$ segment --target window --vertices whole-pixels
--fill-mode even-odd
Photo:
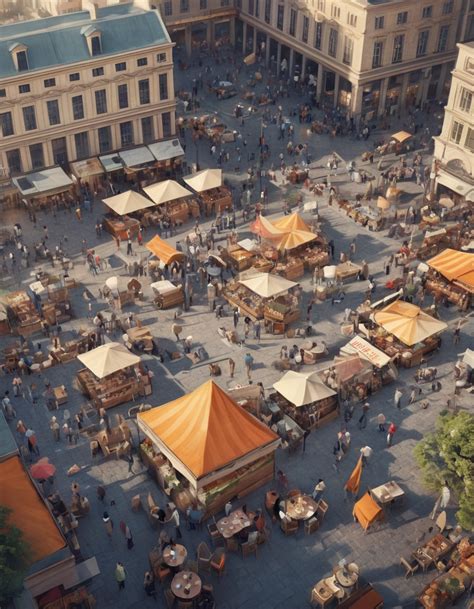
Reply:
[[[453,0],[448,0],[443,3],[442,12],[443,15],[447,15],[452,13],[453,9]]]
[[[10,112],[7,112],[0,114],[0,125],[3,138],[4,137],[14,135],[14,130],[13,126],[12,113]]]
[[[296,32],[297,15],[297,11],[295,9],[291,9],[290,12],[289,35],[290,34],[291,36],[295,36]]]
[[[118,85],[117,89],[118,97],[119,108],[121,109],[128,108],[129,104],[128,99],[128,85],[126,84],[120,84],[122,85]]]
[[[350,26],[355,27],[356,27],[357,23],[357,16],[350,13],[348,13],[347,18],[347,22]]]
[[[337,30],[336,30],[332,28],[330,30],[329,37],[328,50],[328,54],[333,57],[336,57],[337,52],[338,34]]]
[[[53,139],[51,143],[52,144],[53,160],[54,164],[61,165],[66,165],[68,162],[67,146],[65,137]]]
[[[258,18],[259,18],[260,14],[260,0],[255,0],[255,17]],[[223,0],[221,0],[221,4],[222,6],[222,1],[225,1]],[[226,0],[227,1],[229,0]]]
[[[102,154],[106,153],[112,150],[112,142],[111,127],[107,126],[98,129],[99,152]]]
[[[148,62],[148,60],[145,56],[144,58],[139,58],[137,61],[137,66],[140,67],[147,66]]]
[[[92,76],[95,77],[101,76],[104,75],[104,68],[102,67],[98,67],[100,68],[96,68],[92,69]]]
[[[474,129],[468,129],[468,133],[465,144],[466,147],[473,152],[474,152]]]
[[[284,23],[284,5],[280,4],[279,3],[277,10],[277,28],[282,31],[283,31]]]
[[[16,55],[17,59],[18,71],[25,71],[29,69],[28,64],[27,52],[23,50],[24,51],[18,51]]]
[[[22,173],[22,167],[20,149],[15,149],[6,152],[7,161],[9,170],[11,176],[17,175]]]
[[[422,17],[423,19],[432,17],[432,7],[431,5],[429,6],[423,7],[422,12]]]
[[[83,99],[82,95],[80,95],[72,97],[73,120],[79,120],[84,118],[84,110]]]
[[[396,20],[397,25],[399,25],[407,23],[408,16],[408,12],[406,11],[402,12],[399,12],[397,15],[397,22]]]
[[[162,120],[162,125],[163,137],[168,137],[172,135],[171,122],[171,114],[170,112],[166,112],[161,114]]]
[[[115,64],[115,71],[117,72],[124,71],[127,69],[127,65],[126,62],[122,62]]]
[[[79,81],[80,79],[80,74],[78,73],[72,73],[69,75],[69,79],[71,82],[75,81]]]
[[[248,12],[250,15],[254,15],[255,9],[255,0],[248,0]]]
[[[321,50],[322,45],[323,27],[323,23],[321,22],[316,22],[315,27],[315,33],[314,46],[316,49]]]
[[[373,51],[372,68],[377,68],[381,66],[382,65],[383,47],[383,41],[375,41],[374,44]]]
[[[158,53],[156,57],[157,63],[162,63],[166,62],[167,58],[166,53]]]
[[[47,88],[53,87],[56,86],[56,79],[54,78],[44,79],[44,87]]]
[[[133,144],[133,125],[131,121],[120,123],[120,128],[121,146],[124,147]]]
[[[153,117],[145,117],[141,119],[142,136],[143,142],[145,144],[153,143],[154,139],[154,132]]]
[[[47,108],[48,118],[50,126],[52,126],[60,124],[60,116],[59,105],[58,100],[48,100],[47,103]]]
[[[456,121],[454,121],[452,126],[451,135],[451,140],[457,144],[459,144],[461,139],[464,125],[463,124]]]
[[[36,119],[35,110],[34,106],[28,106],[22,108],[24,124],[26,131],[34,130],[37,128],[37,124]]]
[[[264,20],[268,25],[271,21],[272,1],[273,0],[265,0],[264,11]]]
[[[420,32],[419,31],[416,56],[419,57],[426,55],[429,36],[429,30],[424,30]]]
[[[45,165],[44,161],[43,144],[39,142],[38,144],[30,145],[29,148],[31,160],[32,168],[35,169],[42,169]]]
[[[167,74],[160,74],[159,77],[159,88],[160,100],[164,100],[168,99],[168,83]]]
[[[353,42],[352,38],[345,36],[344,41],[343,59],[343,63],[347,65],[351,65],[352,61],[353,51]]]
[[[2,88],[1,90],[0,88],[0,98],[5,98],[6,96],[6,89]]]
[[[375,28],[376,30],[380,29],[384,29],[384,16],[377,16],[379,17],[375,17]]]
[[[462,87],[459,105],[459,108],[463,111],[469,113],[471,109],[472,101],[473,97],[473,93],[468,90]]]
[[[206,10],[207,8],[207,0],[200,0],[200,10]]]
[[[404,36],[405,35],[396,35],[394,41],[393,51],[392,58],[392,63],[398,63],[402,61],[403,54]]]
[[[306,43],[308,42],[309,28],[309,19],[307,16],[303,16],[302,36],[302,42]]]
[[[107,90],[103,89],[101,90],[95,91],[95,95],[96,113],[99,114],[103,114],[107,113],[107,102],[106,91]]]
[[[167,16],[172,16],[172,1],[170,0],[168,0],[164,2],[164,15]]]
[[[440,27],[437,48],[437,52],[445,52],[447,48],[447,45],[449,33],[449,25],[444,25]]]
[[[340,9],[337,5],[333,3],[331,6],[331,16],[336,19],[340,18]]]
[[[317,7],[318,11],[325,12],[325,0],[318,0],[317,5]]]
[[[87,131],[83,132],[74,134],[76,153],[76,158],[81,159],[86,158],[90,156],[89,149],[89,143],[88,132]]]
[[[189,11],[189,0],[180,0],[180,11],[181,13],[185,13]]]
[[[20,94],[29,93],[31,89],[29,84],[22,84],[24,85],[19,85],[19,92]]]
[[[101,46],[101,40],[100,36],[93,36],[91,39],[91,46],[92,56],[100,55],[102,51]]]
[[[150,92],[149,79],[144,79],[139,81],[138,80],[139,99],[139,103],[142,104],[149,104],[150,102]]]

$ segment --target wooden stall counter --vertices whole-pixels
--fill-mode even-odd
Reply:
[[[9,293],[4,299],[11,325],[15,329],[16,333],[25,337],[29,336],[42,330],[41,318],[26,291],[22,290]]]
[[[135,238],[138,234],[139,226],[139,221],[133,218],[127,216],[119,217],[114,216],[111,214],[105,214],[103,222],[104,229],[114,237],[118,237],[123,241],[127,241],[127,232],[130,231],[131,238]]]
[[[305,269],[312,272],[315,268],[321,268],[329,264],[330,261],[328,252],[321,249],[314,249],[308,248],[302,253],[302,257],[304,261]]]
[[[200,196],[204,207],[205,215],[209,216],[213,214],[218,215],[232,208],[232,196],[230,190],[227,188],[222,186],[201,193]]]
[[[235,270],[239,272],[246,270],[252,267],[255,260],[256,254],[243,249],[237,245],[231,245],[226,249],[222,250],[221,254],[226,263],[227,263]]]
[[[408,368],[420,365],[426,356],[439,348],[441,341],[440,337],[436,336],[429,337],[422,342],[410,347],[406,346],[389,335],[390,336],[373,336],[373,344],[393,359],[394,363],[400,367]]]
[[[281,262],[277,264],[272,271],[272,272],[281,276],[291,281],[301,278],[304,274],[304,261],[296,258],[289,258],[286,263]]]
[[[177,225],[179,226],[183,224],[188,220],[190,213],[189,203],[194,200],[191,198],[184,198],[166,204],[166,213],[170,219],[173,225]]]
[[[246,315],[254,319],[263,319],[264,315],[264,307],[262,299],[245,288],[236,282],[229,282],[226,287],[222,292],[222,296],[228,301],[230,305],[239,309],[241,314]]]
[[[347,261],[338,265],[337,264],[336,272],[336,276],[338,280],[343,281],[347,279],[354,279],[359,273],[362,269],[362,267],[353,263],[349,261]]]
[[[100,380],[95,377],[88,369],[85,368],[78,371],[76,377],[80,387],[84,394],[89,397],[97,409],[103,408],[107,409],[132,400],[137,396],[144,396],[151,394],[151,388],[150,381],[147,375],[141,373],[139,378],[134,371],[122,370],[108,376]]]
[[[105,457],[114,456],[117,458],[130,453],[132,438],[131,432],[127,424],[123,423],[116,427],[112,427],[109,431],[102,431],[95,435],[94,438]]]

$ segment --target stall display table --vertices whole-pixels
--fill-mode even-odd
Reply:
[[[277,263],[272,272],[281,276],[289,280],[294,281],[300,278],[304,275],[304,264],[303,260],[298,259],[294,258],[289,258],[286,263]]]
[[[142,349],[146,352],[151,352],[153,348],[153,338],[151,333],[148,327],[142,327],[134,327],[127,329],[126,333],[128,337],[132,344],[137,343],[141,343],[144,345]]]
[[[249,518],[242,510],[238,509],[230,513],[229,516],[222,518],[216,523],[217,528],[222,536],[226,539],[230,538],[244,529],[252,525]]]
[[[200,578],[197,574],[190,571],[181,571],[175,575],[171,583],[171,589],[175,597],[182,600],[188,600],[190,601],[198,597],[202,589],[202,582]]]
[[[119,371],[106,377],[99,381],[86,367],[78,371],[76,375],[79,385],[84,394],[89,397],[97,409],[103,408],[107,409],[132,400],[137,396],[142,396],[146,395],[145,387],[150,385],[150,381],[147,375],[142,373],[140,379],[133,373],[128,373],[124,370]]]
[[[397,483],[393,481],[391,481],[370,490],[372,497],[383,507],[391,504],[396,501],[404,501],[405,493]]]
[[[250,252],[246,250],[241,248],[237,245],[230,245],[228,248],[222,251],[222,256],[225,261],[235,270],[239,272],[246,270],[252,267],[256,256],[255,252]]]
[[[362,269],[362,267],[353,263],[349,261],[347,261],[338,265],[337,264],[336,273],[336,278],[341,281],[348,279],[352,279],[356,278],[359,273]]]
[[[127,234],[129,230],[130,235],[133,239],[138,235],[139,227],[139,221],[133,218],[127,216],[119,217],[115,217],[110,214],[106,214],[104,217],[103,224],[105,230],[110,233],[113,237],[118,238],[123,241],[126,241],[128,237]]]
[[[183,304],[184,302],[184,292],[181,284],[175,285],[168,280],[163,280],[152,283],[151,287],[155,293],[154,302],[158,309],[166,309]]]
[[[232,208],[232,196],[230,190],[223,186],[200,193],[200,196],[203,203],[206,216],[210,216],[213,213],[217,215],[229,210]]]
[[[68,399],[68,394],[66,389],[64,386],[54,387],[53,392],[57,407],[64,404],[67,403]]]

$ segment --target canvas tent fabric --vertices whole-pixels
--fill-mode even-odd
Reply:
[[[53,517],[46,506],[24,468],[19,456],[14,456],[0,463],[0,505],[10,508],[12,511],[9,517],[9,522],[17,527],[23,532],[25,540],[31,548],[31,558],[35,561],[40,561],[66,546],[66,542],[59,529]]]
[[[266,426],[242,408],[214,382],[210,380],[193,391],[169,403],[138,415],[138,419],[142,429],[152,440],[156,440],[168,458],[175,456],[196,479],[216,471],[265,446],[276,446],[279,440],[278,436]]]
[[[104,167],[96,156],[88,159],[76,161],[70,164],[70,168],[75,177],[80,178],[86,178],[92,176],[100,175],[104,173]]]
[[[357,520],[364,530],[366,530],[378,519],[382,516],[382,509],[367,492],[360,500],[355,503],[353,510],[353,515]]]
[[[345,346],[341,348],[341,353],[346,354],[352,354],[356,353],[376,367],[381,368],[386,365],[391,361],[391,358],[383,352],[371,344],[363,338],[359,336],[354,336]]]
[[[456,280],[467,285],[474,289],[474,254],[455,250],[448,248],[433,258],[428,261],[428,265],[440,273],[450,281]]]
[[[265,239],[280,239],[284,235],[284,231],[282,231],[274,226],[270,221],[261,215],[260,214],[255,221],[250,224],[250,229],[252,233],[256,234]]]
[[[268,273],[260,273],[253,276],[248,279],[239,281],[239,283],[258,295],[263,298],[271,298],[288,292],[288,290],[298,285],[297,283],[288,280],[280,276]]]
[[[273,225],[278,228],[285,231],[299,230],[312,232],[309,226],[302,218],[297,212],[290,215],[284,216],[272,222]]]
[[[310,231],[302,230],[291,230],[291,232],[284,234],[275,246],[280,250],[291,250],[311,242],[317,238],[317,235]]]
[[[100,346],[83,354],[77,356],[79,360],[84,365],[98,378],[101,379],[113,373],[131,366],[137,365],[140,361],[140,357],[131,353],[122,344],[112,342]]]
[[[37,172],[31,173],[21,177],[13,178],[13,182],[17,187],[22,195],[27,197],[40,195],[55,191],[60,192],[67,190],[73,183],[72,179],[67,175],[61,167],[54,167],[54,168],[42,170]]]
[[[183,178],[184,182],[196,192],[203,192],[211,189],[220,187],[222,184],[222,169],[205,169],[194,174]]]
[[[155,204],[160,205],[192,194],[191,192],[173,180],[167,180],[145,187],[143,190]]]
[[[118,153],[113,154],[105,155],[99,157],[99,159],[104,168],[105,172],[107,173],[120,170],[124,168],[124,165]]]
[[[447,328],[447,324],[424,313],[418,306],[398,300],[386,307],[382,310],[373,314],[374,321],[388,332],[396,337],[407,346],[411,346],[423,341],[427,338],[443,331]]]
[[[132,190],[130,190],[102,200],[104,203],[117,214],[122,216],[145,208],[154,207],[154,203],[142,195]]]
[[[159,280],[161,281],[154,282],[150,284],[150,287],[161,295],[172,292],[177,289],[176,288],[176,287],[171,281],[167,280]]]
[[[345,490],[352,493],[355,497],[358,494],[360,487],[362,473],[363,469],[362,460],[362,455],[358,460],[358,461],[355,467],[345,485]]]
[[[163,141],[148,145],[148,148],[151,152],[157,161],[164,161],[173,159],[185,155],[184,151],[178,139],[174,138],[175,139]]]
[[[404,131],[400,131],[392,135],[391,138],[395,140],[400,143],[402,143],[411,138],[413,136],[408,132]]]
[[[184,254],[175,249],[165,241],[157,235],[146,244],[146,248],[164,264],[166,265],[176,260],[181,260],[184,258]]]
[[[445,172],[441,169],[439,173],[436,178],[436,182],[449,189],[464,197],[467,202],[474,202],[474,187],[470,186],[467,182],[460,179],[450,174]]]
[[[131,168],[150,163],[155,161],[154,157],[148,148],[144,146],[122,151],[119,154],[119,156],[126,167]]]
[[[287,371],[282,378],[273,385],[274,389],[296,407],[299,407],[313,403],[329,397],[335,396],[336,392],[326,386],[316,372],[308,373],[301,373],[293,371]]]

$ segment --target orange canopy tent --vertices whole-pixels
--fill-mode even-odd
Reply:
[[[284,216],[276,220],[272,221],[272,224],[279,229],[285,231],[301,230],[306,231],[311,231],[309,226],[302,218],[297,212],[287,216]]]
[[[18,456],[14,456],[0,463],[0,504],[12,510],[7,521],[17,527],[23,532],[25,540],[31,548],[31,557],[33,561],[39,561],[51,555],[66,546],[66,542],[53,517],[24,468]]]
[[[383,514],[382,509],[367,492],[360,500],[355,503],[353,510],[353,516],[357,520],[364,530],[366,530],[376,521],[382,518]]]
[[[356,465],[344,487],[346,491],[351,492],[355,496],[358,494],[360,486],[363,467],[362,464],[362,456],[360,456]]]
[[[162,261],[165,265],[170,263],[176,260],[181,260],[184,258],[184,254],[178,251],[171,246],[157,235],[146,244],[146,248],[154,255]]]
[[[139,427],[170,461],[196,488],[203,484],[203,479],[226,467],[226,475],[231,471],[229,467],[237,465],[243,459],[247,458],[247,462],[251,461],[250,456],[256,459],[275,450],[279,442],[279,437],[265,425],[242,408],[223,390],[210,379],[195,390],[172,402],[137,415]]]
[[[302,230],[290,230],[292,231],[282,235],[276,246],[280,250],[291,250],[311,242],[317,238],[317,235],[310,231]]]
[[[440,273],[450,281],[457,281],[467,286],[470,290],[474,290],[474,254],[455,250],[448,248],[433,258],[428,261],[428,265]]]
[[[287,231],[283,231],[275,227],[271,222],[261,215],[259,215],[254,222],[250,224],[250,229],[252,233],[257,234],[261,237],[267,239],[280,239]]]

